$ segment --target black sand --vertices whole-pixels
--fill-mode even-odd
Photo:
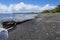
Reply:
[[[6,40],[60,40],[60,14],[39,14],[38,17],[32,20],[26,22],[22,24],[17,25],[16,29],[15,29],[10,32],[9,33],[9,38]]]

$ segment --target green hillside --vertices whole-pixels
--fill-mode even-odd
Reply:
[[[42,12],[39,13],[60,13],[60,5],[58,5],[55,9],[51,10],[45,10]]]

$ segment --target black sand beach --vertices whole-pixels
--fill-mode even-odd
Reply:
[[[21,24],[17,25],[15,29],[10,32],[9,31],[9,36],[7,40],[60,40],[60,14],[39,14],[37,17],[37,18],[31,20]]]

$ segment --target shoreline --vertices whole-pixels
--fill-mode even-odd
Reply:
[[[45,22],[50,20],[53,21],[51,20],[60,21],[59,17],[60,19],[60,15],[55,15],[57,14],[53,15],[42,15],[41,13],[39,17],[38,15],[38,18],[28,21],[22,24],[17,25],[16,28],[17,29],[15,29],[9,33],[9,38],[6,40],[58,40],[55,38],[58,38],[60,40],[59,36],[60,38],[60,22],[56,22],[58,23],[54,22],[56,23],[52,22],[54,23],[50,22],[52,23],[49,22]]]

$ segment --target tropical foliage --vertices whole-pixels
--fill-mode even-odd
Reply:
[[[45,10],[42,12],[40,13],[60,13],[60,5],[58,5],[55,9],[51,10]]]

